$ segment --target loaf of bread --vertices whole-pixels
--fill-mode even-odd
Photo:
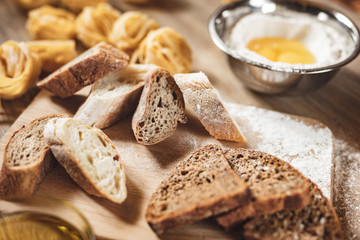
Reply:
[[[128,64],[129,56],[121,51],[105,43],[100,43],[77,57],[62,67],[39,82],[38,86],[45,89],[62,98],[69,97],[84,87],[93,83],[120,70]]]
[[[237,142],[245,143],[246,141],[241,132],[235,120],[230,116],[225,107],[218,92],[214,88],[204,73],[200,72],[199,73],[175,74],[174,77],[183,94],[186,104],[192,108],[202,124],[209,133],[217,139],[222,140],[236,141]]]
[[[158,68],[154,65],[148,64],[131,64],[121,70],[102,79],[97,82],[92,86],[90,94],[82,106],[78,110],[75,115],[74,118],[90,126],[93,126],[101,129],[109,126],[118,120],[124,118],[133,112],[134,112],[139,100],[144,85],[146,73],[151,70]]]
[[[233,210],[228,213],[217,218],[217,222],[227,230],[239,223],[249,218],[272,213],[285,209],[301,209],[307,206],[310,202],[310,196],[308,184],[306,178],[289,164],[271,155],[253,150],[239,148],[237,149],[229,149],[224,151],[224,155],[230,164],[231,168],[246,182],[251,192],[251,201],[238,208]]]
[[[173,77],[167,70],[160,68],[156,68],[148,73],[139,103],[132,119],[132,128],[137,141],[142,144],[147,145],[155,144],[165,139],[174,133],[177,127],[178,122],[182,123],[186,122],[184,101],[182,94]]]
[[[45,139],[50,146],[53,154],[58,161],[77,184],[83,188],[88,194],[106,198],[116,203],[121,203],[126,199],[127,195],[125,180],[125,171],[119,155],[116,149],[109,138],[100,130],[96,128],[92,128],[78,121],[71,118],[56,118],[49,121],[45,127],[44,132]]]
[[[28,125],[20,129],[13,134],[5,148],[3,163],[0,176],[0,199],[6,199],[21,198],[32,194],[37,190],[39,185],[48,172],[55,166],[56,161],[52,155],[50,149],[43,136],[44,127],[50,119],[63,116],[61,115],[49,115],[34,120]]]
[[[232,170],[223,154],[220,146],[216,145],[207,145],[197,150],[184,160],[177,165],[174,169],[160,184],[151,197],[146,213],[146,219],[153,230],[158,234],[181,225],[189,224],[202,219],[226,212],[245,203],[249,200],[249,191],[244,181]]]
[[[345,239],[339,220],[330,202],[323,195],[321,191],[315,184],[308,180],[310,188],[310,193],[311,197],[310,204],[306,207],[300,210],[285,210],[259,217],[256,217],[250,220],[243,225],[243,232],[245,239],[256,239],[261,240],[265,239],[274,240],[302,239],[321,240],[340,240]]]

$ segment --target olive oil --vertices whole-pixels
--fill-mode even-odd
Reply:
[[[315,58],[312,54],[301,41],[294,39],[290,39],[271,37],[266,37],[262,38],[257,38],[250,41],[247,46],[248,49],[255,52],[264,57],[274,62],[280,62],[294,64],[312,64],[316,62]]]
[[[0,219],[0,240],[68,240],[83,240],[87,239],[78,229],[69,223],[61,219],[54,216],[33,212],[20,212],[9,215],[3,216]]]

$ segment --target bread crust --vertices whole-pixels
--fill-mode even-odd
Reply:
[[[11,168],[9,165],[9,160],[7,154],[10,144],[13,144],[14,137],[21,132],[33,127],[36,122],[57,117],[63,117],[68,116],[61,114],[53,114],[44,116],[34,120],[27,125],[14,132],[6,146],[4,152],[4,158],[3,165],[1,170],[0,179],[0,199],[13,199],[22,198],[30,195],[34,193],[38,188],[41,182],[48,172],[50,172],[57,163],[53,155],[50,150],[50,147],[46,147],[42,152],[39,158],[40,159],[35,165],[29,166],[25,168]]]
[[[37,86],[45,89],[62,98],[69,97],[84,87],[91,84],[108,75],[126,66],[129,60],[129,56],[125,53],[107,44],[102,42],[93,47],[45,78],[38,83]]]

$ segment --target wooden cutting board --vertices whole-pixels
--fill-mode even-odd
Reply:
[[[196,149],[209,143],[217,143],[227,147],[245,147],[264,150],[277,155],[281,155],[283,159],[293,163],[307,155],[327,161],[330,169],[333,152],[333,144],[332,135],[329,129],[317,121],[238,104],[228,104],[229,111],[234,118],[241,126],[248,141],[247,145],[223,141],[218,141],[210,136],[195,117],[187,110],[188,124],[179,126],[174,135],[162,142],[153,146],[144,146],[136,142],[130,126],[131,118],[127,118],[103,131],[110,137],[117,148],[124,164],[127,178],[128,197],[124,204],[118,205],[107,200],[87,195],[83,190],[74,183],[61,166],[57,166],[44,180],[41,184],[37,194],[48,195],[68,201],[77,207],[89,221],[98,237],[113,239],[158,239],[147,224],[144,217],[147,203],[152,193],[160,182],[175,165]],[[41,91],[31,104],[16,121],[2,139],[0,143],[0,156],[3,156],[3,150],[12,133],[34,119],[44,115],[55,113],[66,113],[72,116],[78,107],[84,100],[87,93],[86,89],[79,94],[64,100],[54,97],[45,91]],[[205,220],[198,223],[171,231],[163,235],[161,239],[234,239],[237,235],[236,231],[228,233],[224,231],[211,220]],[[15,203],[0,200],[1,207],[11,209]],[[330,183],[330,171],[325,175],[320,172],[324,169],[314,172]],[[330,193],[330,185],[324,185],[324,190]],[[316,148],[319,144],[323,144],[321,149]],[[298,141],[302,138],[307,138],[307,141]],[[313,135],[308,136],[309,132]],[[2,166],[2,157],[0,162]]]

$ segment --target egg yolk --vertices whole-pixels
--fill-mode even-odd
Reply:
[[[316,62],[315,58],[312,54],[305,46],[301,41],[294,39],[290,39],[271,37],[266,37],[262,38],[257,38],[250,41],[247,46],[248,49],[255,52],[264,57],[272,61],[276,62],[280,62],[292,64],[311,64]]]

